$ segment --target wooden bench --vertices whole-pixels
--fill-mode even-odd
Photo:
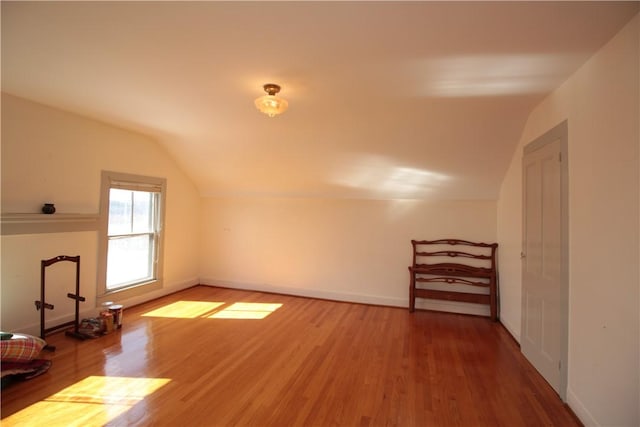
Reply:
[[[496,259],[497,243],[479,243],[456,239],[441,239],[432,241],[424,240],[412,240],[413,252],[413,264],[409,267],[410,277],[410,294],[409,309],[412,313],[415,309],[415,299],[420,298],[490,305],[490,318],[496,322],[498,318],[497,298],[498,288],[498,277],[496,265]],[[459,289],[468,287],[479,287],[488,289],[488,293],[466,292]],[[443,285],[448,289],[442,291]],[[441,289],[432,289],[437,286]],[[428,284],[439,284],[434,286]]]

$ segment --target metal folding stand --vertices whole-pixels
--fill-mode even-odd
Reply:
[[[47,334],[69,326],[74,326],[74,328],[66,331],[65,334],[72,337],[83,340],[87,337],[79,332],[79,326],[80,322],[79,315],[79,303],[86,299],[79,295],[80,279],[80,256],[71,256],[61,255],[53,258],[41,261],[41,293],[40,300],[35,301],[36,310],[40,310],[40,336],[43,340]],[[68,261],[76,264],[75,294],[69,293],[66,295],[75,301],[75,319],[50,328],[45,328],[45,309],[53,310],[55,305],[46,303],[45,294],[45,268],[62,261]],[[43,349],[51,351],[55,351],[55,346],[48,345]]]

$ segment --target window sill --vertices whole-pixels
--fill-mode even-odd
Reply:
[[[99,228],[99,214],[62,214],[58,213],[54,214],[24,213],[2,213],[0,216],[0,229],[2,235],[32,234],[43,233],[75,232],[84,231],[97,231]]]

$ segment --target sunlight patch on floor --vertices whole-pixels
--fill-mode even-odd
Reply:
[[[90,376],[2,420],[2,426],[19,425],[68,425],[101,426],[113,420],[138,404],[144,404],[145,397],[153,393],[172,380],[165,378],[141,378]]]
[[[283,305],[279,303],[260,303],[238,302],[232,304],[226,307],[220,308],[228,303],[222,302],[190,301],[178,301],[142,314],[143,317],[155,317],[174,318],[193,319],[198,318],[221,319],[264,319]]]
[[[237,302],[224,309],[217,312],[210,316],[208,318],[225,319],[264,319],[283,305],[279,303],[255,303]]]
[[[178,318],[194,318],[205,317],[226,303],[222,302],[192,301],[177,301],[141,315],[144,317],[155,317]]]

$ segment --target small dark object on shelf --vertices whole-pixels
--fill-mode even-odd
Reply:
[[[56,211],[56,209],[53,203],[45,203],[42,208],[42,212],[45,214],[54,214]]]

